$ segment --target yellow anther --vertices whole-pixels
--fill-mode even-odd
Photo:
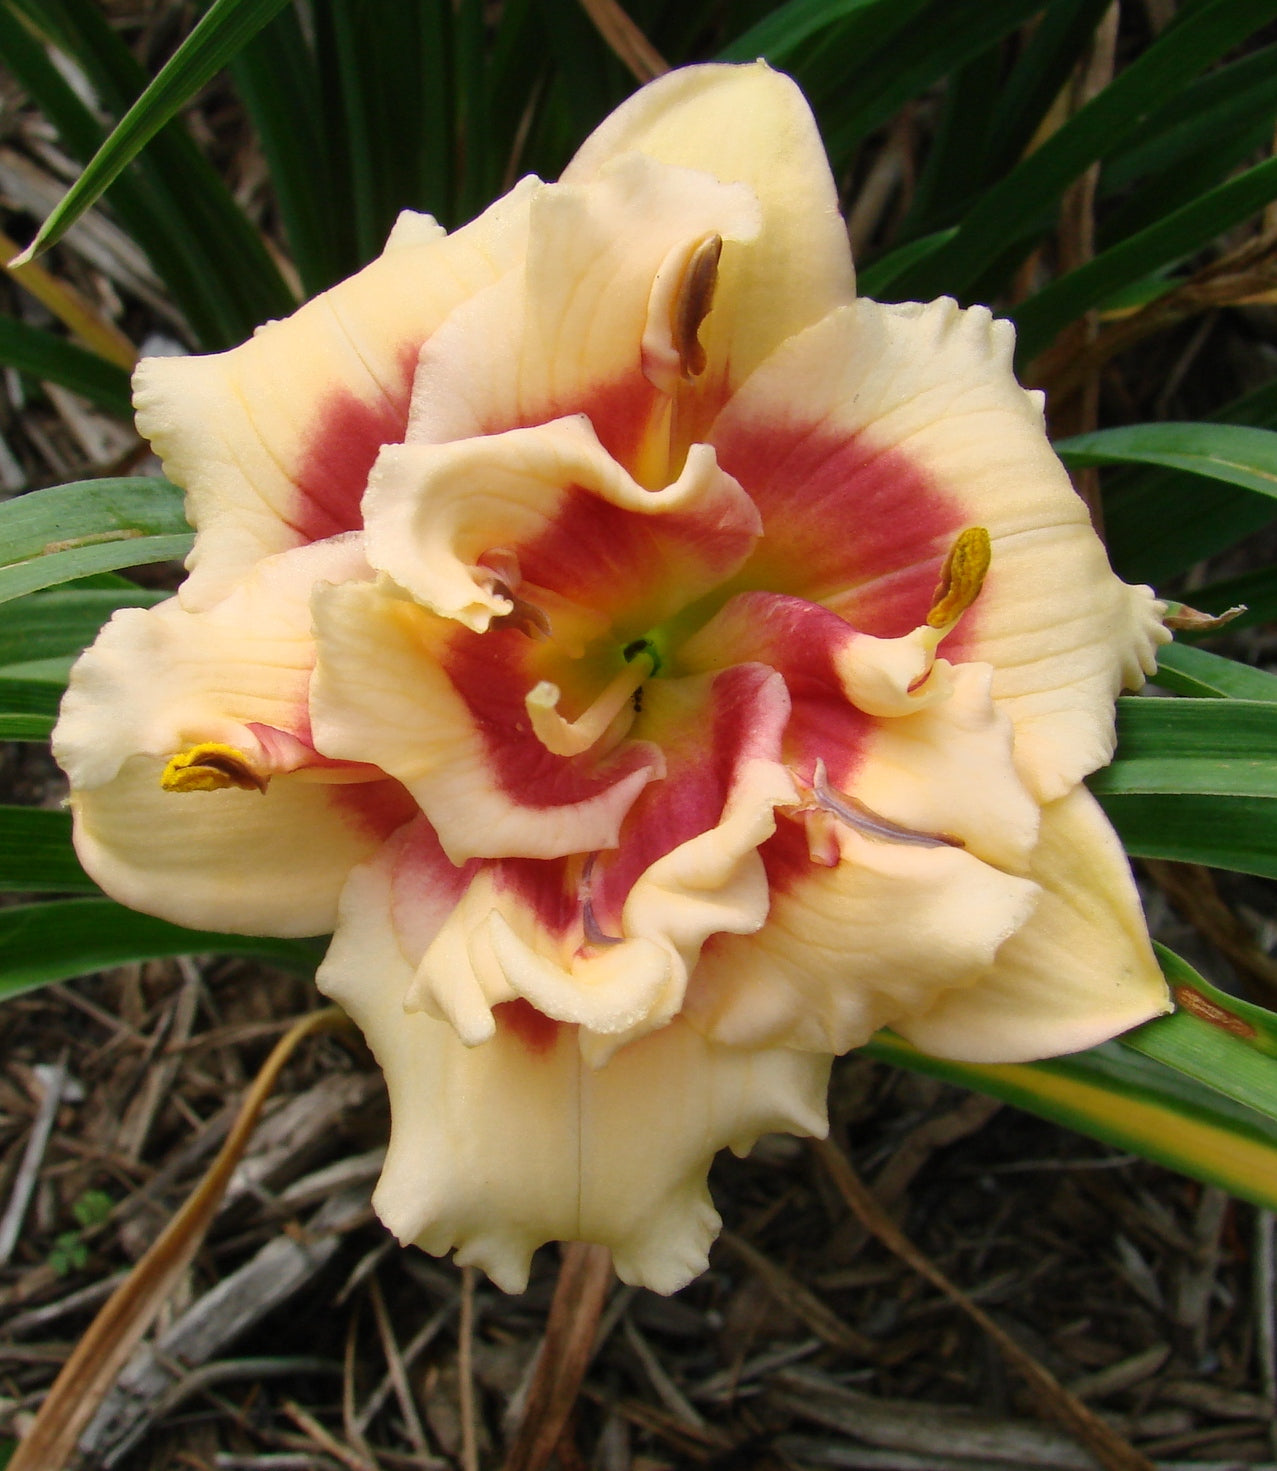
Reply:
[[[164,791],[181,793],[218,790],[230,787],[265,792],[270,779],[254,769],[243,752],[229,745],[216,742],[203,742],[173,756],[167,764],[160,778],[160,785]]]
[[[991,548],[989,533],[982,527],[971,527],[961,532],[950,549],[926,621],[927,626],[935,629],[948,628],[971,606],[980,591],[990,564]]]
[[[712,307],[723,243],[721,236],[712,233],[699,241],[689,256],[671,305],[671,338],[680,361],[681,375],[686,382],[702,375],[706,366],[706,354],[698,335],[701,326]]]

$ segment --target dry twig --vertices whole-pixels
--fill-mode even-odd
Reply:
[[[593,1349],[598,1322],[612,1278],[611,1256],[605,1247],[572,1242],[566,1246],[541,1348],[524,1412],[510,1445],[503,1471],[541,1471],[553,1451],[568,1420]]]
[[[319,1032],[350,1026],[338,1008],[327,1008],[303,1018],[277,1043],[243,1102],[233,1129],[203,1181],[101,1311],[58,1375],[27,1435],[20,1443],[9,1464],[9,1471],[56,1471],[67,1463],[79,1436],[131,1352],[164,1303],[173,1286],[198,1249],[232,1173],[248,1141],[262,1107],[284,1065],[302,1040]]]
[[[860,1180],[845,1157],[830,1140],[817,1141],[813,1147],[847,1205],[879,1240],[959,1307],[992,1339],[1011,1367],[1022,1376],[1050,1414],[1069,1431],[1100,1461],[1107,1471],[1154,1471],[1150,1462],[1099,1419],[932,1263],[899,1229]]]

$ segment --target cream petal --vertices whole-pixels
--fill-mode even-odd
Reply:
[[[1169,990],[1152,952],[1139,899],[1123,849],[1094,798],[1081,786],[1043,810],[1040,842],[1033,856],[1032,875],[1044,892],[1032,917],[1000,950],[990,973],[975,986],[942,995],[928,1010],[892,1023],[906,1038],[933,1055],[980,1063],[1022,1062],[1083,1050],[1171,1009]]]
[[[505,883],[499,865],[488,865],[474,879],[419,963],[405,998],[407,1007],[446,1020],[467,1046],[487,1041],[495,1032],[493,1008],[520,997],[549,1019],[580,1026],[609,1039],[607,1050],[614,1050],[619,1033],[650,1029],[649,1016],[669,987],[673,957],[668,943],[638,937],[590,950],[578,945],[567,955],[563,936],[549,929],[532,902]]]
[[[357,534],[303,547],[262,561],[236,590],[208,612],[189,613],[176,598],[148,609],[119,610],[73,669],[53,739],[54,755],[77,789],[93,788],[112,779],[126,760],[137,753],[166,758],[196,743],[217,742],[237,748],[268,775],[277,767],[278,746],[268,731],[308,734],[307,692],[315,655],[309,599],[317,583],[371,577]]]
[[[758,207],[750,191],[738,184],[725,184],[694,168],[673,168],[635,153],[608,161],[587,184],[544,186],[532,194],[527,255],[523,267],[458,309],[423,350],[414,387],[408,439],[413,442],[440,443],[542,422],[576,410],[588,413],[611,450],[632,465],[636,448],[661,397],[644,373],[644,344],[653,347],[653,283],[705,235],[717,234],[725,241],[728,260],[758,233]]]
[[[860,633],[843,618],[820,605],[782,594],[753,591],[732,596],[706,624],[674,649],[674,667],[689,672],[726,668],[748,659],[762,662],[806,683],[841,692],[849,703],[865,715],[899,717],[949,697],[952,683],[950,666],[934,656],[944,634],[924,624],[903,637],[888,639]]]
[[[1025,876],[1037,835],[1038,810],[1014,771],[1009,720],[992,705],[988,667],[969,665],[952,670],[949,696],[898,718],[873,720],[830,712],[829,687],[782,665],[794,707],[785,734],[785,753],[810,786],[819,787],[813,767],[827,768],[832,786],[902,838],[871,837],[860,820],[844,822],[813,793],[761,849],[771,886],[770,912],[758,933],[743,939],[718,933],[706,944],[688,991],[683,1012],[712,1039],[732,1045],[792,1046],[840,1052],[864,1042],[878,1028],[927,1007],[941,991],[975,983],[1037,904],[1038,886]]]
[[[404,438],[412,377],[421,345],[456,306],[495,281],[523,255],[531,182],[499,201],[473,224],[446,238],[434,223],[410,219],[399,224],[385,253],[356,275],[312,300],[285,321],[267,324],[240,347],[216,356],[151,358],[140,364],[134,380],[138,427],[160,455],[168,475],[187,491],[187,514],[199,533],[180,596],[190,609],[216,602],[259,558],[359,526],[358,508],[368,472],[382,444]]]
[[[846,786],[863,805],[904,828],[957,836],[967,850],[983,862],[1011,873],[1027,874],[1038,837],[1040,810],[1017,774],[1013,758],[1011,722],[991,697],[992,672],[987,665],[967,664],[951,670],[949,699],[929,704],[908,717],[879,720]]]
[[[618,849],[569,866],[507,862],[488,864],[473,877],[466,892],[434,934],[417,965],[406,1003],[450,1022],[469,1045],[493,1035],[492,1007],[520,997],[555,1021],[579,1025],[583,1057],[596,1066],[626,1042],[664,1025],[676,1014],[702,945],[714,932],[751,933],[765,923],[770,899],[758,848],[775,829],[774,809],[797,800],[792,778],[776,759],[789,705],[777,675],[747,666],[713,677],[659,683],[650,712],[667,734],[668,774],[636,803],[623,826]]]
[[[277,776],[265,793],[235,789],[174,793],[160,789],[164,761],[135,755],[104,785],[71,793],[75,848],[85,869],[113,898],[131,907],[192,928],[250,934],[304,936],[328,933],[335,923],[338,897],[351,868],[368,859],[415,810],[400,786],[387,780],[335,785],[298,776]]]
[[[729,576],[745,559],[757,539],[759,524],[753,505],[735,481],[719,472],[712,449],[694,445],[676,482],[658,490],[643,489],[604,449],[587,419],[577,415],[528,428],[445,444],[407,444],[386,447],[374,468],[365,502],[369,558],[437,614],[481,632],[512,610],[508,587],[479,562],[494,551],[516,560],[520,577],[577,607],[622,621],[619,642],[645,631]]]
[[[321,588],[313,600],[319,655],[310,696],[315,745],[329,757],[373,764],[405,784],[433,824],[450,859],[458,865],[473,857],[551,858],[615,846],[622,821],[640,790],[662,770],[660,752],[643,742],[625,742],[603,759],[553,756],[534,735],[523,701],[537,678],[525,674],[524,654],[532,641],[510,629],[477,635],[387,590],[368,584]]]
[[[678,69],[643,88],[618,108],[588,139],[562,176],[564,183],[581,184],[596,180],[616,158],[632,150],[667,164],[704,170],[720,180],[746,184],[760,202],[762,225],[758,238],[745,249],[723,252],[714,310],[700,335],[711,361],[725,364],[730,383],[739,383],[783,341],[854,297],[854,278],[846,233],[821,139],[806,101],[793,81],[760,62],[742,66],[708,65]]]
[[[712,1040],[743,1047],[787,1046],[839,1053],[864,1043],[877,1029],[925,1007],[940,990],[973,983],[986,971],[999,947],[1024,923],[1037,900],[1038,888],[1028,880],[1007,875],[963,851],[947,846],[924,848],[868,839],[855,832],[838,831],[840,861],[833,868],[810,862],[806,835],[786,823],[764,851],[773,879],[771,908],[766,925],[751,937],[717,936],[705,947],[682,1013]]]
[[[508,1292],[524,1289],[532,1253],[546,1240],[586,1240],[609,1246],[622,1279],[661,1292],[675,1291],[702,1270],[719,1223],[704,1182],[712,1155],[725,1144],[743,1153],[763,1131],[823,1133],[828,1058],[788,1051],[740,1052],[707,1043],[679,1021],[625,1048],[597,1071],[584,1065],[572,1027],[547,1021],[522,1000],[501,1008],[493,1039],[466,1049],[449,1025],[421,1013],[404,1014],[402,998],[413,973],[388,922],[388,874],[376,861],[354,872],[343,897],[338,931],[319,975],[321,987],[360,1024],[386,1075],[392,1110],[391,1147],[373,1203],[394,1234],[437,1254],[456,1247],[458,1263],[477,1265]]]
[[[1012,377],[1013,330],[981,308],[960,311],[952,301],[894,306],[861,301],[823,321],[775,353],[728,406],[711,433],[724,468],[740,477],[764,516],[765,537],[742,579],[822,601],[865,632],[898,636],[924,622],[946,553],[960,530],[981,525],[992,538],[992,562],[982,590],[944,646],[950,661],[979,660],[994,666],[994,696],[1016,726],[1016,763],[1038,800],[1054,800],[1112,755],[1114,696],[1123,685],[1138,686],[1167,635],[1149,589],[1128,587],[1112,575],[1084,508],[1044,436],[1040,396],[1023,392]]]

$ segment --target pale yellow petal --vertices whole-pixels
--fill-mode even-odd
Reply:
[[[392,1232],[437,1254],[456,1248],[458,1263],[478,1265],[507,1291],[523,1290],[532,1252],[546,1240],[586,1240],[610,1247],[621,1279],[662,1292],[675,1291],[703,1269],[719,1222],[706,1190],[706,1170],[719,1147],[747,1150],[762,1131],[823,1132],[827,1058],[786,1051],[740,1052],[707,1043],[679,1021],[625,1048],[597,1071],[583,1064],[573,1027],[547,1022],[522,1001],[502,1009],[493,1039],[467,1049],[447,1023],[403,1010],[402,997],[413,972],[388,924],[388,885],[384,866],[373,863],[355,873],[344,897],[338,933],[320,973],[320,984],[361,1026],[387,1077],[392,1113],[391,1149],[373,1202]]]
[[[237,748],[268,776],[270,767],[254,724],[298,735],[308,732],[307,693],[315,656],[309,598],[318,583],[371,577],[358,536],[346,536],[265,559],[226,599],[204,613],[188,612],[177,598],[147,610],[127,609],[117,612],[73,669],[53,739],[54,755],[77,789],[94,787],[112,779],[124,761],[138,754],[167,758],[196,743],[215,742]]]
[[[719,824],[660,857],[635,880],[624,906],[620,935],[592,944],[578,927],[565,934],[542,918],[533,895],[519,892],[515,876],[494,863],[477,872],[418,960],[406,997],[408,1007],[448,1021],[470,1046],[493,1036],[492,1008],[520,997],[550,1019],[578,1026],[582,1056],[597,1067],[624,1044],[667,1024],[682,1005],[688,980],[706,939],[715,933],[750,934],[762,927],[770,905],[766,876],[757,848],[774,831],[776,804],[793,801],[793,784],[783,769],[761,760],[743,764]]]
[[[842,860],[833,868],[806,862],[806,838],[790,863],[802,865],[802,875],[774,888],[768,921],[755,936],[717,936],[706,945],[689,990],[683,1013],[712,1039],[737,1046],[793,1046],[840,1053],[865,1042],[877,1029],[926,1006],[941,990],[974,982],[988,968],[999,947],[1023,924],[1037,900],[1037,885],[984,864],[970,854],[947,846],[924,848],[868,839],[855,832],[839,833]]]
[[[1044,893],[1031,919],[1002,947],[988,976],[968,989],[941,995],[930,1009],[892,1023],[906,1038],[935,1055],[979,1063],[1021,1062],[1083,1050],[1170,1009],[1168,988],[1152,952],[1139,899],[1123,849],[1094,798],[1082,787],[1044,809],[1040,841],[1033,858],[1032,874]]]
[[[71,795],[75,847],[84,867],[109,895],[131,907],[192,928],[251,934],[302,936],[328,933],[335,923],[338,897],[351,869],[374,854],[392,831],[414,811],[402,790],[390,781],[332,785],[299,775],[275,777],[265,793],[235,789],[174,793],[160,788],[164,761],[138,755],[125,762],[111,781]]]
[[[721,472],[709,446],[695,445],[675,482],[657,489],[644,489],[604,450],[588,420],[578,414],[527,428],[442,444],[415,443],[386,447],[373,471],[365,504],[369,560],[434,612],[480,632],[511,611],[510,591],[481,560],[496,551],[515,562],[522,574],[589,613],[617,616],[622,644],[711,589],[742,562],[758,536],[759,522],[751,502],[735,481]],[[552,608],[547,614],[553,635],[560,636]]]
[[[720,180],[745,183],[760,202],[762,226],[756,241],[736,252],[724,251],[714,310],[700,335],[710,358],[729,365],[730,382],[738,383],[783,340],[853,298],[854,279],[847,237],[823,146],[810,109],[795,83],[759,62],[742,66],[708,65],[678,69],[643,88],[613,113],[586,142],[562,176],[565,183],[593,182],[616,157],[632,150],[667,164],[702,170]]]
[[[944,300],[927,305],[884,306],[865,300],[834,314],[777,352],[734,399],[712,431],[724,468],[740,477],[764,515],[765,533],[751,572],[773,588],[820,600],[868,633],[898,635],[924,622],[944,557],[961,530],[984,526],[992,539],[992,561],[982,590],[941,649],[952,662],[979,660],[994,666],[994,696],[1015,724],[1017,766],[1040,801],[1055,799],[1112,756],[1114,696],[1141,683],[1166,635],[1149,589],[1128,587],[1113,576],[1084,508],[1044,436],[1040,396],[1022,391],[1012,376],[1013,329],[980,307],[964,311]]]
[[[637,741],[622,745],[605,762],[553,757],[533,735],[522,704],[532,680],[523,681],[509,644],[528,645],[522,634],[494,632],[479,636],[388,590],[365,584],[321,588],[313,603],[320,652],[310,698],[315,744],[329,757],[375,765],[407,786],[438,832],[446,852],[457,865],[473,857],[551,858],[616,846],[621,823],[640,790],[661,771],[660,752]],[[464,669],[479,687],[460,687],[462,663],[449,639],[478,641]],[[485,716],[471,701],[492,700],[495,692],[509,718]]]
[[[216,356],[148,358],[136,370],[135,395],[139,427],[161,456],[167,475],[187,491],[187,515],[200,533],[189,563],[192,574],[180,593],[186,606],[199,609],[219,599],[258,558],[359,525],[358,508],[367,473],[381,444],[403,439],[413,374],[421,345],[456,306],[499,278],[524,252],[529,186],[516,189],[469,226],[446,239],[432,222],[408,221],[398,227],[385,253],[359,273],[315,298],[286,320],[268,324],[237,349]]]
[[[587,184],[546,186],[532,194],[526,259],[501,282],[458,309],[423,352],[413,396],[409,440],[436,443],[533,424],[574,412],[588,413],[613,452],[624,457],[642,435],[659,396],[644,372],[644,343],[653,324],[654,282],[695,243],[714,233],[726,241],[724,259],[734,258],[758,232],[758,207],[750,191],[691,168],[673,168],[635,153],[608,162]]]
[[[911,715],[878,721],[848,791],[874,812],[906,828],[955,836],[976,858],[1011,873],[1026,874],[1038,836],[1039,809],[1017,774],[1013,757],[1013,734],[1010,720],[990,697],[991,671],[987,665],[963,665],[943,672],[951,688],[949,699],[927,704]]]

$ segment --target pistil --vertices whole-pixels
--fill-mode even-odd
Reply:
[[[619,716],[628,715],[625,730],[632,721],[634,713],[633,698],[636,692],[653,673],[656,661],[651,653],[645,650],[635,655],[576,720],[569,723],[556,709],[562,694],[559,687],[548,681],[540,681],[526,696],[525,703],[534,733],[548,751],[559,756],[579,755],[597,745],[613,727]],[[613,743],[624,735],[624,729],[615,733]]]

